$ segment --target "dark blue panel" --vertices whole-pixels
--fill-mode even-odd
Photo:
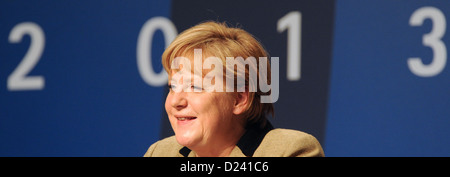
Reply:
[[[0,156],[142,156],[150,144],[158,139],[163,96],[162,87],[152,87],[145,83],[139,74],[136,59],[136,51],[138,35],[144,23],[149,19],[156,16],[170,16],[170,1],[77,1],[73,2],[49,1],[1,1],[0,6],[0,148]],[[39,75],[45,77],[45,86],[43,90],[35,91],[8,91],[6,85],[8,76],[14,71],[30,46],[30,37],[25,35],[21,43],[13,44],[8,42],[9,33],[15,25],[27,21],[37,23],[45,33],[45,46],[41,58],[28,75],[32,76]],[[156,32],[153,42],[153,64],[157,73],[161,70],[160,57],[163,50],[164,42],[161,32]]]
[[[409,19],[415,10],[425,6],[432,6],[439,9],[445,14],[447,28],[442,40],[446,46],[447,54],[450,46],[450,31],[448,27],[450,19],[450,1],[397,1],[377,0],[369,1],[337,1],[335,21],[335,30],[329,101],[328,120],[326,136],[325,152],[327,156],[449,156],[450,142],[450,83],[450,70],[448,63],[441,73],[433,77],[420,77],[412,73],[408,67],[407,60],[411,57],[422,57],[424,64],[429,64],[434,55],[432,49],[422,45],[422,36],[430,32],[433,27],[430,19],[425,20],[422,26],[412,27],[409,23]]]
[[[255,36],[263,45],[271,57],[279,57],[280,64],[279,73],[279,97],[275,105],[275,117],[269,119],[275,127],[301,130],[314,135],[319,141],[323,142],[327,103],[329,68],[331,57],[331,51],[334,9],[334,1],[330,0],[312,1],[290,1],[286,0],[276,1],[262,1],[258,0],[250,1],[210,1],[206,0],[193,2],[180,0],[173,0],[172,19],[180,32],[201,22],[209,20],[226,22],[231,26],[238,26]],[[287,41],[289,37],[286,31],[277,32],[277,23],[290,12],[296,12],[301,13],[301,38],[301,73],[301,80],[287,80]],[[163,119],[165,123],[163,137],[172,134],[170,125],[165,115]]]

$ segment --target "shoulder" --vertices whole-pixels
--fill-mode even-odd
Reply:
[[[316,157],[320,157],[324,156],[323,150],[320,144],[315,137],[307,133],[295,130],[285,129],[273,129],[267,133],[257,150],[255,152],[254,156],[267,156],[296,157],[303,156]]]
[[[176,140],[175,136],[171,136],[171,137],[166,138],[158,141],[151,145],[148,149],[144,156],[145,157],[174,157],[181,156],[181,153],[180,155],[179,151],[183,146],[180,145]]]

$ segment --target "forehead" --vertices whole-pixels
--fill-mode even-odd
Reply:
[[[171,60],[168,74],[169,74],[169,80],[174,74],[178,73],[184,75],[188,73],[184,73],[188,71],[193,75],[204,77],[208,77],[207,74],[215,71],[219,71],[214,69],[217,67],[223,67],[223,58],[217,57],[206,51],[201,49],[189,50],[184,52],[180,52],[180,55],[178,55]],[[208,64],[208,66],[205,66],[205,60],[209,60],[208,57],[214,57],[218,59],[221,65],[219,66],[215,64]],[[223,72],[223,68],[219,70]]]
[[[171,82],[189,82],[198,81],[204,78],[202,77],[204,76],[200,76],[188,71],[182,70],[178,70],[180,71],[172,71],[170,75],[169,80]]]

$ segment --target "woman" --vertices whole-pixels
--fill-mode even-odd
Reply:
[[[240,66],[238,61],[233,65],[227,64],[227,57],[241,57],[245,59],[267,57],[267,53],[261,45],[252,35],[241,29],[228,27],[227,25],[214,22],[206,22],[195,26],[181,33],[170,45],[162,55],[162,63],[169,76],[170,91],[167,96],[165,106],[169,120],[176,135],[159,141],[150,146],[144,157],[151,157],[264,157],[325,156],[319,143],[313,136],[296,130],[280,129],[274,129],[267,119],[268,114],[273,114],[273,103],[262,103],[261,97],[269,94],[260,90],[255,81],[263,79],[270,83],[270,77],[262,78],[270,75],[270,67],[266,67],[267,75],[260,74],[252,75],[252,71],[259,73],[259,65],[265,64],[270,65],[269,61],[253,60],[257,63],[249,62],[242,66],[245,70],[244,74],[238,71]],[[212,63],[216,62],[214,67],[202,67],[197,63],[204,64],[212,57],[216,59]],[[245,79],[245,85],[239,84],[239,79]],[[212,80],[210,76],[216,76]]]

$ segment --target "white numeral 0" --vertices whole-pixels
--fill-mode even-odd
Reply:
[[[441,39],[443,37],[446,30],[446,21],[445,17],[442,12],[438,9],[433,7],[423,7],[416,10],[412,15],[409,22],[411,26],[421,26],[425,19],[431,19],[433,23],[433,27],[431,32],[427,34],[423,35],[423,45],[431,47],[433,51],[433,59],[431,63],[427,65],[424,65],[421,59],[417,57],[415,58],[409,58],[407,62],[408,66],[412,73],[418,76],[423,77],[431,77],[436,75],[440,73],[444,68],[446,64],[447,56],[447,50],[445,45]]]
[[[301,76],[301,18],[301,13],[297,11],[294,11],[287,14],[278,20],[277,29],[279,33],[284,32],[282,31],[288,30],[287,39],[287,79],[290,81],[296,81],[300,80]]]
[[[23,37],[28,34],[31,39],[30,46],[26,54],[23,59],[18,66],[9,76],[7,82],[7,86],[8,90],[12,91],[27,90],[41,90],[44,88],[45,82],[44,78],[41,76],[26,76],[32,70],[39,60],[43,51],[45,43],[45,37],[42,29],[37,24],[30,22],[24,22],[15,26],[11,31],[9,37],[9,43],[20,43]]]
[[[151,86],[161,86],[167,84],[167,80],[168,78],[167,74],[164,70],[157,74],[154,71],[152,66],[151,49],[152,48],[151,44],[155,31],[159,29],[163,32],[165,40],[165,48],[174,40],[177,34],[177,30],[173,24],[170,20],[164,17],[154,17],[147,21],[143,26],[141,30],[138,38],[137,51],[137,63],[139,72],[142,78],[145,82]]]

